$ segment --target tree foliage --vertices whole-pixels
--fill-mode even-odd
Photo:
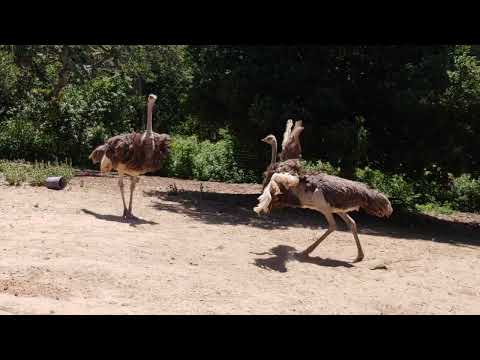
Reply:
[[[0,45],[0,158],[35,160],[71,159],[73,164],[86,166],[88,153],[109,136],[133,130],[142,131],[145,127],[145,97],[152,92],[158,95],[153,130],[188,136],[193,134],[211,150],[202,155],[198,154],[195,161],[210,163],[215,159],[235,157],[236,166],[255,171],[258,178],[268,161],[269,148],[259,140],[270,132],[281,137],[287,118],[304,119],[303,153],[306,160],[328,162],[344,176],[354,178],[357,168],[369,167],[417,181],[426,177],[442,186],[448,186],[450,174],[470,173],[473,178],[479,177],[478,149],[480,145],[480,71],[478,46],[303,46],[238,46],[216,45],[198,46],[156,45]],[[214,142],[226,140],[218,133],[220,128],[228,129],[234,147],[215,147]],[[234,153],[225,155],[221,149],[227,148]]]
[[[184,58],[184,46],[121,46],[99,45],[16,45],[12,46],[0,46],[0,131],[0,156],[6,158],[42,159],[71,158],[74,164],[86,164],[87,157],[93,146],[116,134],[134,130],[140,131],[145,128],[145,95],[154,91],[159,97],[154,122],[154,131],[167,131],[184,117],[182,110],[190,82],[189,68]]]
[[[446,172],[461,173],[478,169],[478,163],[474,155],[479,144],[477,110],[480,98],[479,65],[469,46],[257,46],[253,47],[225,46],[189,47],[189,55],[195,65],[192,95],[190,99],[192,113],[202,122],[217,126],[229,126],[246,144],[271,132],[281,136],[286,119],[291,117],[305,120],[304,153],[307,158],[326,160],[342,168],[343,175],[351,177],[355,167],[369,164],[388,172],[402,172],[414,177],[421,177],[426,169],[436,164]],[[257,139],[256,153],[268,150]]]

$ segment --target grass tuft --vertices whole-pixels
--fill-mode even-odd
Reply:
[[[10,161],[4,160],[0,160],[0,171],[4,176],[7,183],[12,186],[19,186],[25,183],[27,183],[32,186],[44,186],[47,178],[52,176],[56,177],[59,176],[63,176],[67,183],[74,177],[74,170],[69,162],[60,162],[56,161],[52,163],[48,162],[41,162],[29,163],[22,160]]]

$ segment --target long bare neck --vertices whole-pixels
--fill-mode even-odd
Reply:
[[[148,103],[147,108],[147,123],[146,132],[149,134],[151,134],[153,130],[152,129],[152,121],[153,105],[152,103]]]
[[[269,164],[273,166],[276,162],[277,156],[277,143],[276,139],[273,139],[272,144],[271,142],[272,152],[271,163]]]

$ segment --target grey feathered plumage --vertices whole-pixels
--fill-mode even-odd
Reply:
[[[393,210],[390,202],[386,196],[380,192],[367,186],[366,184],[327,174],[320,172],[307,172],[301,165],[299,160],[295,159],[277,163],[265,172],[265,184],[269,183],[272,176],[276,173],[287,173],[299,178],[299,186],[303,186],[307,192],[321,191],[325,199],[333,209],[350,209],[356,207],[361,208],[370,214],[379,217],[386,217],[390,216]],[[272,194],[272,208],[282,208],[291,205],[298,206],[299,204],[294,195],[288,189],[283,189],[282,194]]]
[[[171,137],[167,134],[162,134],[152,133],[152,139],[144,139],[142,144],[142,137],[145,135],[141,133],[129,133],[115,136],[107,140],[106,143],[98,147],[91,153],[90,158],[94,163],[100,162],[105,154],[110,160],[114,170],[120,163],[124,164],[130,170],[141,173],[153,172],[160,169],[164,161],[170,152]],[[149,142],[149,144],[144,143]]]

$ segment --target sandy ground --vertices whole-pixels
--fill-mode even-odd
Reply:
[[[305,248],[324,231],[326,223],[322,216],[309,210],[292,209],[277,211],[268,217],[258,217],[252,210],[260,190],[259,185],[232,185],[143,176],[134,197],[134,212],[140,219],[131,223],[121,222],[122,205],[116,179],[112,177],[80,177],[74,179],[64,191],[57,191],[44,188],[0,186],[0,314],[480,314],[480,231],[449,230],[442,224],[428,227],[396,225],[389,220],[377,220],[355,213],[366,258],[362,263],[351,263],[357,253],[352,236],[337,217],[339,230],[322,243],[308,259],[297,259],[294,253]]]

